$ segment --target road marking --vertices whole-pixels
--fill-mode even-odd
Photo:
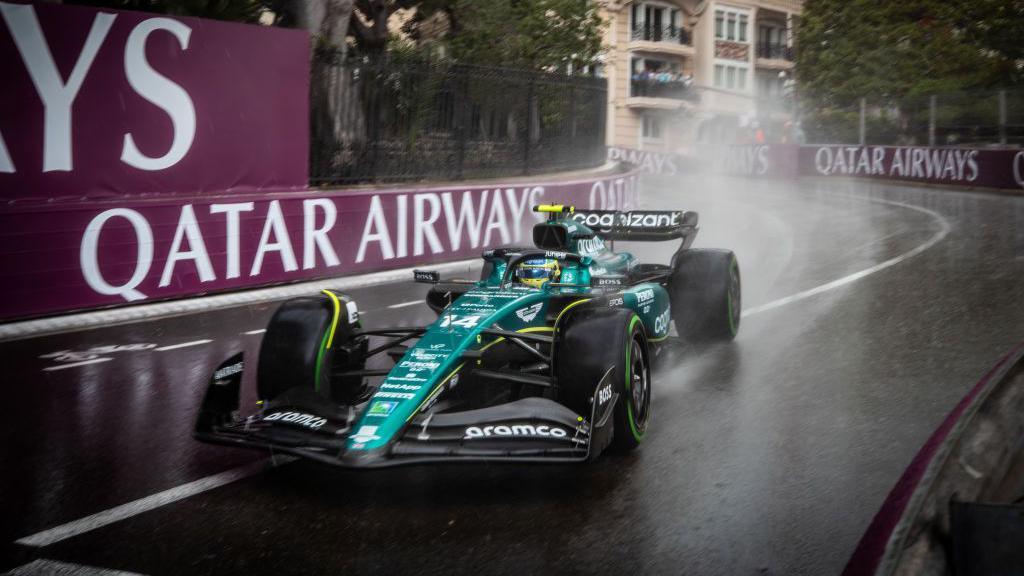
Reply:
[[[245,332],[242,333],[245,335],[254,335],[261,334],[267,331],[266,330],[265,328],[263,329],[258,329]]]
[[[423,303],[426,303],[422,300],[416,300],[390,305],[386,307],[389,309],[394,309],[412,306]]]
[[[66,364],[51,366],[42,369],[44,371],[55,371],[80,366],[105,362],[112,360],[114,358],[107,357],[99,358]]]
[[[287,456],[262,460],[209,476],[76,520],[64,524],[17,540],[16,544],[33,547],[44,547],[120,521],[215,488],[261,473],[270,467],[294,461],[294,457]]]
[[[188,347],[206,344],[212,342],[212,339],[205,339],[171,345],[155,348],[156,351],[165,351]]]
[[[863,270],[848,275],[824,284],[758,306],[743,310],[741,316],[746,317],[781,307],[854,282],[875,273],[898,264],[926,251],[946,237],[951,230],[951,225],[945,217],[929,209],[900,202],[854,195],[838,194],[831,194],[835,196],[840,196],[864,199],[875,202],[893,205],[921,212],[930,215],[939,222],[941,229],[926,242],[907,252]]]
[[[44,559],[37,559],[30,563],[15,568],[3,574],[7,576],[36,576],[43,574],[57,576],[143,576],[138,573],[94,567]]]

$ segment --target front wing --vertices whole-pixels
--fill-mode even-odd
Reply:
[[[296,387],[265,406],[259,413],[244,418],[238,415],[243,362],[241,353],[222,364],[209,385],[195,426],[194,437],[204,442],[265,450],[293,455],[344,468],[375,468],[425,463],[480,462],[567,463],[583,462],[595,457],[612,441],[612,415],[618,394],[585,417],[550,399],[530,397],[475,410],[418,414],[407,425],[384,449],[369,451],[356,448],[361,438],[375,433],[366,426],[353,430],[359,411],[356,407],[338,405],[309,389]],[[603,383],[595,382],[595,396]]]

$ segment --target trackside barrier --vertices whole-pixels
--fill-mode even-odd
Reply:
[[[623,148],[609,148],[609,159],[629,163],[647,174],[670,175],[699,171],[738,176],[792,178],[803,176],[865,178],[1024,191],[1024,150],[921,147],[822,145],[753,144],[704,148],[696,157]]]
[[[1021,449],[1024,444],[1024,347],[1023,343],[1005,357],[972,389],[926,442],[891,492],[860,542],[844,571],[844,576],[909,574],[996,573],[1016,573],[1019,568],[1021,538],[1024,534],[1024,506],[1018,500],[1024,491],[1024,453]],[[1013,565],[1002,564],[1009,558]]]
[[[264,286],[271,284],[363,273],[475,257],[486,247],[530,242],[530,229],[539,219],[530,209],[535,203],[556,202],[601,209],[627,209],[639,206],[636,171],[573,181],[371,190],[315,190],[158,199],[123,199],[0,210],[0,229],[6,240],[0,250],[0,267],[8,276],[0,286],[0,320]]]
[[[60,313],[379,271],[477,256],[483,247],[523,241],[534,218],[529,206],[539,202],[567,202],[590,208],[632,208],[637,202],[636,173],[604,174],[567,181],[532,180],[506,184],[350,191],[309,189],[309,124],[310,42],[307,32],[170,16],[44,3],[20,4],[0,2],[0,110],[17,112],[0,114],[0,322]]]

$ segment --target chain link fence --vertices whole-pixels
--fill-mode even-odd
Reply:
[[[939,146],[1024,146],[1024,89],[1000,90],[945,93],[887,100],[864,98],[855,106],[843,109],[805,110],[802,115],[803,125],[811,142],[874,145]]]
[[[318,185],[507,176],[593,167],[604,162],[607,87],[605,79],[476,66],[406,58],[340,60],[331,52],[315,56],[311,81],[311,184]]]

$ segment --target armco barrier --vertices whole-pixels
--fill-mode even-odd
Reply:
[[[566,182],[518,183],[514,185],[458,186],[386,190],[347,190],[236,194],[185,198],[127,199],[2,209],[0,225],[4,240],[0,253],[0,268],[6,276],[0,286],[0,319],[43,315],[57,312],[171,298],[469,258],[488,246],[531,242],[529,231],[536,218],[530,207],[539,202],[564,202],[586,207],[614,209],[635,207],[639,201],[635,171],[624,174]]]

